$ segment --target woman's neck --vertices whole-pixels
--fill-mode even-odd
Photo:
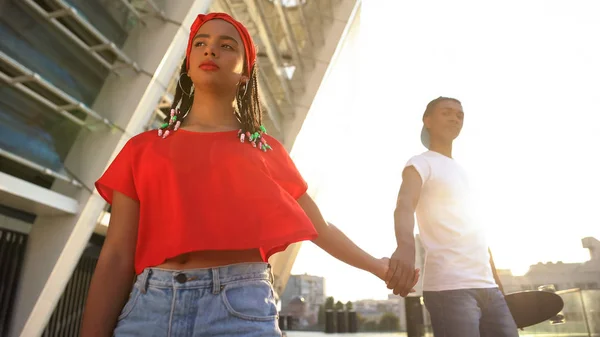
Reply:
[[[229,99],[211,94],[202,94],[199,92],[194,93],[194,101],[191,109],[184,122],[184,126],[200,125],[210,127],[221,127],[226,126],[237,127],[239,126],[239,122],[234,114],[233,99]]]

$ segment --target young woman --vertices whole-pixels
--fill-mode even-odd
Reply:
[[[258,93],[255,47],[246,28],[226,14],[199,15],[192,25],[185,58],[170,115],[158,131],[146,132],[130,139],[96,184],[98,191],[113,207],[109,230],[91,283],[82,326],[82,337],[103,336],[280,336],[268,257],[295,242],[310,240],[341,261],[384,278],[388,267],[388,259],[377,259],[364,252],[335,227],[326,223],[312,199],[306,194],[307,186],[283,146],[265,133]]]

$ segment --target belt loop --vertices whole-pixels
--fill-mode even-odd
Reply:
[[[139,282],[138,286],[141,293],[145,294],[147,290],[149,279],[152,273],[152,271],[150,268],[146,268],[142,273],[139,278]]]
[[[221,289],[220,280],[219,269],[217,268],[212,268],[213,288],[213,294],[219,294],[219,293]]]
[[[146,292],[145,285],[147,277],[148,271],[150,269],[146,268],[145,268],[142,273],[138,276],[136,281],[134,285],[138,287],[141,293],[145,293]]]

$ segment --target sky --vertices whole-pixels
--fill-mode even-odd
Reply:
[[[588,236],[600,237],[600,114],[600,4],[595,1],[437,1],[403,1],[364,0],[362,7],[342,46],[333,67],[321,86],[292,151],[292,156],[310,186],[309,190],[326,218],[340,228],[359,246],[376,257],[389,256],[395,249],[393,213],[404,164],[412,156],[425,151],[419,140],[422,114],[427,103],[440,95],[461,99],[465,113],[464,129],[454,145],[454,157],[467,171],[478,202],[473,212],[487,229],[497,267],[510,269],[516,274],[523,274],[531,264],[554,261],[583,262],[589,258],[589,252],[581,247],[581,238]],[[292,270],[293,275],[306,273],[326,277],[326,294],[342,301],[371,298],[384,299],[389,293],[382,280],[336,260],[308,241],[303,244]]]

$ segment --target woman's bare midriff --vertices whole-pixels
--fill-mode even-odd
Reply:
[[[249,250],[238,250],[216,251],[199,251],[182,254],[170,259],[165,260],[165,262],[155,267],[157,268],[173,270],[179,270],[205,268],[218,267],[232,264],[243,263],[263,262],[259,249],[251,249]]]

